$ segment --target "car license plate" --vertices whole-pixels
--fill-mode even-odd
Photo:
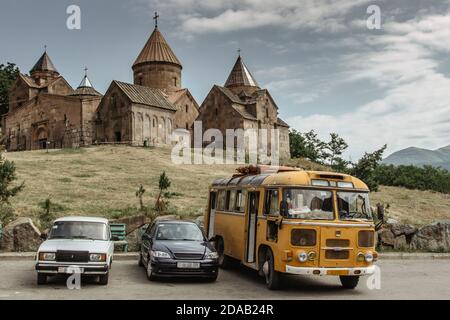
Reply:
[[[84,272],[84,268],[75,267],[75,266],[73,267],[58,267],[58,273],[67,274],[78,273],[82,273]]]
[[[184,262],[178,262],[177,264],[177,268],[186,269],[199,269],[200,267],[200,263]]]

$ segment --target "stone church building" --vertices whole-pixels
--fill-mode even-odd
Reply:
[[[271,129],[279,129],[279,151],[281,157],[290,157],[289,140],[289,125],[279,118],[278,113],[278,107],[267,89],[260,88],[258,84],[239,55],[237,60],[224,86],[214,85],[200,107],[200,113],[197,120],[202,122],[203,131],[213,128],[219,129],[225,138],[227,129],[267,129],[267,150],[270,154],[271,146]],[[261,135],[258,142],[261,143]]]
[[[12,86],[9,97],[9,112],[3,116],[2,126],[3,142],[7,149],[13,151],[73,147],[89,145],[93,142],[94,115],[102,97],[92,86],[86,75],[78,88],[74,90],[66,80],[59,73],[48,56],[46,51],[31,70],[30,75],[20,74]]]
[[[177,128],[190,129],[199,112],[199,106],[187,88],[181,88],[182,78],[182,65],[156,26],[153,32],[133,66],[134,84],[113,81],[104,96],[96,91],[86,75],[76,90],[60,75],[46,51],[32,69],[30,75],[20,74],[10,90],[9,100],[10,104],[8,113],[2,118],[2,143],[11,151],[88,146],[94,143],[115,143],[119,142],[137,145],[149,145],[170,144],[170,134]]]
[[[190,129],[199,112],[199,107],[189,90],[181,87],[182,79],[182,65],[156,26],[152,34],[134,63],[132,68],[134,75],[134,84],[113,81],[104,96],[99,106],[96,121],[96,137],[99,142],[125,142],[137,145],[149,145],[170,144],[170,134],[176,129]]]
[[[75,91],[57,70],[46,51],[31,70],[30,75],[20,74],[11,88],[9,112],[2,118],[2,143],[11,151],[88,146],[97,143],[123,143],[135,145],[171,145],[170,136],[175,129],[183,129],[191,131],[195,120],[202,121],[204,130],[217,127],[225,135],[225,129],[280,129],[280,156],[289,156],[289,126],[278,117],[278,107],[267,89],[260,88],[240,56],[237,60],[224,86],[214,85],[200,108],[188,89],[182,87],[182,65],[159,30],[157,25],[132,66],[134,80],[132,84],[114,80],[103,96],[95,90],[86,74]]]

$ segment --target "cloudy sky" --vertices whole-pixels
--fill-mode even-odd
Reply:
[[[351,147],[346,156],[354,160],[367,151],[371,151],[387,143],[388,153],[411,146],[434,149],[450,144],[450,0],[165,0],[93,1],[39,0],[1,0],[0,17],[0,63],[14,62],[26,73],[42,53],[44,44],[59,71],[75,88],[82,79],[84,65],[88,66],[91,80],[99,91],[105,92],[112,79],[132,82],[131,65],[153,29],[152,15],[156,9],[160,16],[160,29],[184,65],[183,85],[189,88],[200,104],[213,85],[224,83],[237,56],[237,49],[241,48],[245,62],[261,86],[268,88],[280,107],[280,116],[298,131],[316,130],[325,139],[330,132],[337,132],[347,140]],[[67,30],[66,25],[66,9],[71,3],[81,7],[81,30]],[[382,30],[369,30],[366,25],[368,7],[374,4],[380,7],[382,15]]]

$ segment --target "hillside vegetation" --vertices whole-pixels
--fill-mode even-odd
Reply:
[[[170,191],[174,194],[170,200],[171,210],[180,214],[193,216],[202,214],[207,201],[208,186],[214,179],[232,175],[236,166],[212,165],[176,165],[171,162],[170,155],[171,150],[167,148],[140,148],[121,146],[102,146],[89,148],[26,152],[9,153],[5,156],[16,163],[19,182],[25,180],[25,189],[11,201],[17,214],[23,216],[36,217],[40,209],[40,205],[49,196],[58,209],[56,215],[93,215],[111,218],[136,213],[140,203],[136,196],[136,191],[142,183],[146,191],[143,197],[144,205],[153,206],[158,192],[158,178],[164,170],[172,181]],[[427,223],[437,219],[450,219],[450,196],[437,193],[410,190],[393,187],[381,187],[379,192],[371,194],[373,207],[377,202],[390,203],[389,217],[417,224]],[[305,167],[307,163],[294,163]]]

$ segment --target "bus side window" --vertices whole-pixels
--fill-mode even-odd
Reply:
[[[265,201],[264,214],[267,215],[279,215],[279,207],[280,203],[279,198],[279,191],[275,189],[271,190],[267,190],[266,193]]]
[[[231,190],[229,195],[228,204],[227,202],[228,210],[226,211],[231,211],[229,212],[235,211],[236,193],[236,191],[235,190]]]
[[[235,211],[238,212],[244,212],[244,203],[245,203],[244,199],[245,196],[242,190],[237,190],[236,192]]]
[[[225,208],[226,193],[225,190],[220,190],[218,193],[218,201],[217,208],[218,210],[223,211]]]
[[[230,211],[230,200],[231,192],[230,190],[226,190],[225,206],[224,209],[226,211]]]

